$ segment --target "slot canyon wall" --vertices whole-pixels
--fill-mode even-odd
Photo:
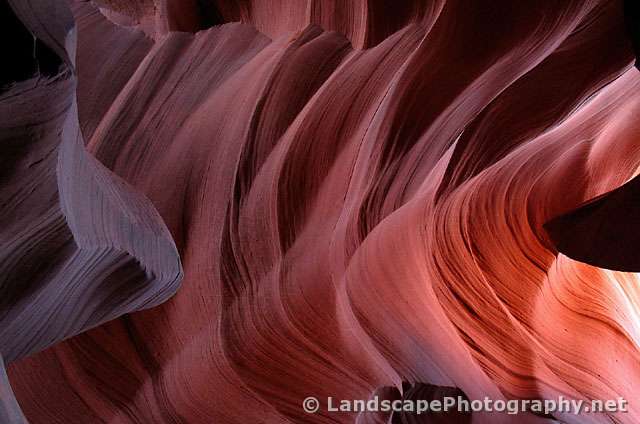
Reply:
[[[230,423],[640,423],[640,71],[634,66],[640,45],[640,15],[636,3],[608,0],[102,0],[2,0],[1,19],[9,49],[4,51],[0,108],[0,424]],[[473,399],[627,399],[627,412],[601,413],[510,414],[493,412],[412,414],[328,411],[325,403],[316,414],[305,413],[301,404],[306,397],[345,399],[440,399],[448,394]]]

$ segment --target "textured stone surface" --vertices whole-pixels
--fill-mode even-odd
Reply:
[[[373,395],[411,399],[457,394],[473,399],[627,398],[630,412],[614,414],[619,423],[639,422],[640,336],[640,281],[639,272],[637,171],[640,163],[640,78],[622,1],[304,0],[106,0],[83,2],[9,0],[4,14],[22,54],[10,55],[0,97],[0,350],[9,378],[0,378],[0,418],[10,422],[51,423],[317,423],[432,422],[423,417],[336,413],[304,414],[303,398],[369,399]],[[506,423],[606,423],[611,418],[602,414],[540,416],[476,413],[433,417],[441,422]]]

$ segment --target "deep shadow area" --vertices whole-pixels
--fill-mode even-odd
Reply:
[[[592,199],[579,207],[546,223],[545,228],[558,251],[575,260],[598,267],[613,270],[627,272],[640,272],[640,252],[638,248],[640,241],[640,176],[637,176],[619,188]]]
[[[625,23],[627,31],[632,43],[636,57],[635,66],[640,70],[640,2],[637,0],[624,0],[624,7]]]
[[[55,53],[42,42],[34,37],[16,15],[7,0],[0,0],[0,26],[3,30],[3,36],[7,42],[7,46],[10,51],[10,58],[5,57],[0,72],[0,90],[4,90],[13,83],[29,79],[36,75],[48,77],[55,76],[58,72],[62,61]]]
[[[224,17],[222,15],[218,10],[219,9],[205,0],[196,0],[197,11],[200,19],[199,24],[197,30],[204,30],[212,27],[216,25],[220,25],[225,23]]]
[[[402,412],[398,413],[394,412],[390,424],[466,424],[472,422],[472,412],[459,412],[456,407],[451,410],[439,412],[434,412],[430,411],[420,414]],[[443,404],[445,398],[452,397],[456,399],[460,397],[466,401],[470,401],[461,389],[454,387],[439,386],[422,383],[416,383],[412,385],[403,381],[403,390],[404,394],[402,399],[414,401],[423,400],[429,401],[440,400]]]

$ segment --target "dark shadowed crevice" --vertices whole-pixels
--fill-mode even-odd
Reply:
[[[0,27],[2,27],[11,50],[11,59],[4,61],[0,73],[0,90],[5,91],[12,83],[26,80],[38,75],[47,77],[56,75],[62,62],[60,58],[49,48],[32,34],[16,16],[7,0],[0,0]]]
[[[627,272],[640,272],[640,251],[637,247],[640,243],[640,176],[637,176],[619,188],[595,198],[577,208],[546,223],[545,228],[558,251],[575,260],[598,267],[613,270]]]
[[[225,21],[222,15],[214,5],[206,0],[196,0],[197,12],[199,17],[200,17],[198,30],[202,30],[210,28],[214,26],[224,24]]]
[[[433,411],[427,411],[420,414],[405,412],[394,412],[391,421],[392,424],[464,424],[472,423],[472,413],[463,411],[459,412],[456,407],[452,407],[450,410],[437,412]],[[439,386],[422,383],[411,384],[403,381],[403,393],[402,400],[410,400],[414,402],[424,400],[429,402],[437,400],[444,404],[445,398],[453,398],[457,400],[460,398],[468,402],[469,400],[465,393],[461,389],[454,387]]]
[[[640,2],[637,0],[624,0],[624,9],[625,21],[627,32],[632,42],[636,58],[635,66],[640,70]]]

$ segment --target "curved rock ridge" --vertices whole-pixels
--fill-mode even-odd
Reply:
[[[397,0],[392,4],[383,0],[217,0],[96,0],[95,3],[106,17],[118,25],[138,27],[152,37],[157,39],[172,31],[195,32],[225,23],[240,22],[250,24],[262,33],[272,38],[277,38],[291,32],[299,31],[310,25],[317,25],[328,31],[336,31],[342,33],[357,47],[373,47],[394,33],[411,24],[426,25],[436,17],[442,9],[445,1],[409,0]]]
[[[25,76],[0,94],[0,136],[3,152],[2,185],[0,350],[9,377],[0,379],[0,419],[18,423],[414,423],[635,423],[640,421],[640,274],[637,250],[640,74],[634,66],[634,15],[623,1],[596,0],[532,2],[495,1],[173,0],[10,1],[24,51],[13,75]],[[627,399],[628,412],[525,414],[486,412],[424,415],[328,412],[326,399],[437,399],[454,395],[470,399]],[[301,402],[310,395],[321,399],[318,414],[305,414]]]
[[[2,176],[0,213],[2,246],[0,250],[0,289],[2,293],[0,313],[0,357],[8,363],[42,350],[58,342],[125,314],[154,306],[164,301],[176,291],[182,276],[180,259],[173,241],[157,212],[145,197],[107,169],[85,150],[78,123],[76,100],[75,51],[74,23],[68,8],[51,3],[52,10],[41,2],[31,4],[22,2],[13,6],[14,27],[28,31],[43,44],[33,48],[50,48],[57,56],[58,72],[47,76],[38,65],[35,76],[13,84],[0,94],[0,141],[2,152]],[[11,400],[3,365],[2,397],[0,416],[3,422],[26,422],[15,402]]]

